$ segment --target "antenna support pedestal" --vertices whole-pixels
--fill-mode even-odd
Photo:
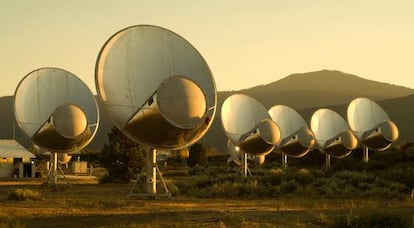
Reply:
[[[331,156],[325,152],[326,156],[325,165],[325,171],[329,169],[331,166]]]
[[[157,179],[157,167],[156,154],[156,150],[154,149],[147,149],[146,152],[147,171],[146,186],[146,190],[149,195],[156,195],[157,193],[156,185]]]
[[[164,179],[158,167],[156,156],[156,149],[150,148],[146,148],[146,161],[147,165],[146,170],[146,193],[136,193],[134,192],[140,179],[144,174],[145,167],[142,172],[138,175],[136,180],[126,196],[126,198],[137,197],[150,198],[154,199],[162,197],[171,198],[171,193],[168,189]],[[163,188],[165,192],[160,194],[157,190],[157,173],[162,184]]]
[[[369,159],[369,148],[366,146],[364,146],[363,149],[363,162],[368,163]]]
[[[240,173],[243,177],[252,176],[251,172],[248,166],[248,159],[247,155],[248,156],[246,152],[242,152],[242,164],[241,168]]]
[[[283,173],[286,172],[288,164],[288,155],[287,155],[283,153],[282,154],[282,171]]]
[[[63,177],[66,183],[66,184],[70,186],[70,182],[69,181],[66,177],[62,169],[59,165],[58,160],[58,156],[56,152],[51,152],[50,163],[49,170],[47,176],[46,182],[45,183],[49,186],[54,186],[57,184],[58,180],[59,170]]]

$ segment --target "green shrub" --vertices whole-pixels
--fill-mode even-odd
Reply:
[[[19,188],[9,193],[8,198],[10,200],[16,200],[20,201],[31,200],[41,200],[42,198],[40,193],[39,192],[27,189],[21,189]]]
[[[237,174],[234,169],[225,169],[213,166],[205,168],[196,175],[191,175],[174,182],[180,193],[189,196],[203,198],[269,198],[289,195],[294,196],[298,195],[307,197],[328,198],[337,198],[352,197],[402,199],[410,190],[404,183],[398,182],[404,180],[409,181],[410,171],[406,172],[395,169],[391,172],[385,171],[381,176],[376,172],[369,171],[345,170],[340,170],[330,175],[325,175],[321,170],[301,169],[289,169],[287,172],[283,173],[276,169],[267,171],[260,170],[253,176],[245,178]],[[405,177],[394,181],[397,175]],[[409,167],[399,168],[406,171]]]
[[[413,188],[414,186],[414,168],[407,166],[398,166],[384,171],[381,175],[381,177],[385,179],[390,181],[397,182],[405,184],[408,188]]]
[[[291,194],[295,193],[295,192],[298,187],[298,185],[296,181],[294,180],[291,180],[287,181],[283,181],[280,186],[281,192],[283,194]]]
[[[306,185],[312,182],[313,182],[314,178],[312,174],[309,170],[305,169],[300,169],[296,172],[295,179],[298,183],[302,185]]]
[[[274,172],[271,170],[270,172],[266,172],[262,177],[257,177],[263,185],[267,186],[271,187],[269,186],[279,185],[282,181],[282,174],[280,173]]]

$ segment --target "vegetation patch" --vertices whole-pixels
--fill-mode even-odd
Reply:
[[[19,188],[14,190],[9,193],[8,198],[10,200],[22,201],[29,200],[42,200],[42,197],[40,193],[36,191],[27,189],[23,189]]]

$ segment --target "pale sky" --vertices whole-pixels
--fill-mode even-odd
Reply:
[[[62,68],[73,73],[86,82],[95,93],[94,76],[95,61],[99,51],[107,39],[116,32],[126,27],[139,24],[151,24],[169,29],[181,35],[200,51],[212,70],[218,90],[238,90],[272,82],[292,74],[326,69],[337,70],[358,75],[365,78],[414,88],[414,0],[408,0],[247,0],[74,0],[0,0],[0,92],[0,96],[12,95],[18,83],[24,76],[37,68],[51,66]]]

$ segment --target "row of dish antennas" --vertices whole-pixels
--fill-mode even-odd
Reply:
[[[95,83],[100,103],[116,127],[132,140],[146,146],[146,192],[142,195],[152,197],[165,195],[171,196],[163,180],[156,161],[156,152],[160,149],[175,150],[189,147],[203,136],[210,126],[214,117],[217,99],[215,84],[210,70],[206,62],[200,54],[190,43],[180,36],[164,28],[148,25],[137,25],[120,30],[109,38],[98,55],[95,67]],[[73,74],[60,68],[47,67],[32,71],[21,80],[15,92],[14,112],[17,124],[39,150],[51,151],[52,156],[51,183],[56,183],[58,174],[58,154],[79,151],[90,143],[97,131],[99,122],[99,112],[97,103],[92,93],[85,83]],[[157,173],[160,178],[165,192],[160,194],[157,187]],[[134,194],[135,185],[129,193]]]
[[[313,113],[310,123],[310,128],[300,114],[290,107],[282,105],[273,106],[268,110],[256,100],[246,95],[236,93],[225,100],[221,109],[222,126],[228,138],[227,147],[230,156],[228,161],[241,166],[241,172],[243,176],[251,175],[247,165],[248,155],[259,163],[263,163],[266,155],[276,150],[282,152],[282,170],[286,170],[288,157],[300,158],[304,156],[315,147],[326,154],[326,168],[330,167],[330,157],[342,158],[347,156],[360,145],[364,152],[363,160],[368,163],[368,150],[379,151],[385,151],[398,137],[398,128],[389,118],[386,112],[375,102],[366,98],[356,98],[349,105],[347,109],[347,116],[348,122],[340,115],[333,110],[322,108]]]
[[[210,127],[215,114],[217,99],[215,83],[208,65],[201,55],[190,43],[180,36],[164,28],[148,25],[137,25],[120,30],[109,38],[98,55],[95,67],[95,83],[100,103],[116,127],[132,140],[146,146],[146,192],[142,195],[152,197],[170,195],[156,163],[156,154],[159,149],[174,150],[188,147],[199,140]],[[48,67],[34,70],[25,76],[18,85],[15,92],[14,111],[17,124],[28,137],[39,151],[50,151],[52,164],[48,179],[53,184],[57,183],[58,171],[58,154],[66,154],[81,150],[89,144],[97,132],[99,123],[99,111],[97,103],[89,87],[73,74],[60,68]],[[256,101],[244,95],[235,95],[226,100],[222,112],[223,125],[231,142],[245,154],[264,155],[273,150],[276,146],[287,155],[298,157],[305,155],[315,143],[314,135],[297,114],[286,115],[291,117],[269,113]],[[390,122],[375,131],[375,125],[370,128],[372,133],[366,130],[356,129],[361,135],[362,142],[369,146],[392,142],[396,136],[396,127]],[[338,138],[346,151],[352,149],[345,142],[356,144],[351,135],[347,138],[337,133],[336,137],[316,139],[321,148],[328,153],[334,154],[330,148],[338,144],[333,138]],[[165,193],[159,193],[157,186],[157,174],[162,184]],[[356,123],[366,123],[361,119],[355,118]],[[297,113],[287,108],[281,108],[291,113]],[[128,195],[134,195],[134,185]],[[388,134],[389,130],[393,133],[391,140]],[[276,118],[288,118],[281,122]],[[316,126],[322,125],[320,120]]]

